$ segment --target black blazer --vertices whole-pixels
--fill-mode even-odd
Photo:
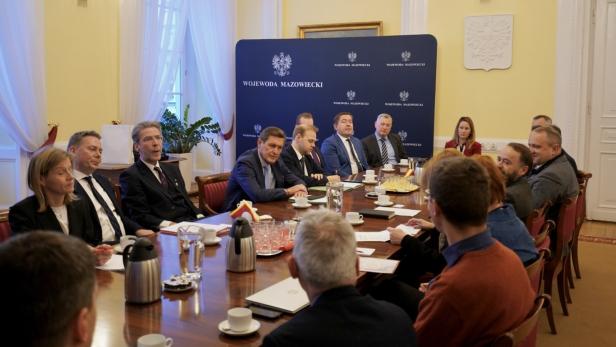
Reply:
[[[123,223],[125,231],[127,235],[134,235],[137,230],[143,228],[124,215],[121,208],[116,200],[115,193],[110,181],[104,176],[100,174],[94,173],[92,175],[98,184],[99,183],[112,202],[116,212],[120,217],[122,223]],[[80,198],[86,202],[91,218],[93,222],[95,237],[102,241],[102,227],[93,203],[81,184],[82,182],[75,180],[74,191]]]
[[[296,185],[305,183],[288,169],[283,160],[279,159],[271,168],[275,181],[275,187],[270,189],[265,189],[265,179],[262,168],[257,149],[252,149],[243,153],[238,159],[231,173],[226,192],[226,198],[224,207],[224,211],[234,210],[238,202],[244,199],[256,202],[265,202],[288,199],[284,189]]]
[[[167,179],[169,185],[174,188],[176,193],[181,195],[183,202],[182,206],[176,206],[170,193],[164,189],[152,171],[140,159],[120,175],[120,180],[123,206],[126,208],[125,213],[134,221],[147,228],[158,231],[160,223],[164,220],[176,222],[196,219],[198,214],[203,214],[192,202],[188,197],[185,186],[178,167],[165,163],[159,162],[160,167]],[[179,207],[188,209],[188,214],[178,216],[175,209]]]
[[[402,309],[390,303],[376,300],[369,296],[362,296],[353,286],[345,286],[326,291],[319,296],[313,305],[301,311],[292,319],[276,329],[263,339],[263,346],[412,346],[416,346],[416,338],[412,321]]]
[[[37,212],[39,205],[35,195],[26,198],[11,207],[9,213],[9,221],[11,228],[13,234],[39,230],[45,230],[59,232],[63,232],[59,222],[51,208],[47,208],[44,212]],[[67,205],[67,211],[69,222],[69,235],[80,238],[92,245],[96,245],[101,242],[96,239],[92,222],[85,204],[82,200],[76,200]]]
[[[300,161],[297,157],[296,153],[291,144],[289,143],[284,148],[281,154],[281,157],[289,170],[296,176],[303,180],[308,187],[315,186],[322,186],[327,183],[327,179],[324,175],[324,178],[320,180],[305,175]],[[306,167],[309,175],[312,174],[323,174],[323,170],[313,160],[310,155],[305,155]]]
[[[380,144],[377,140],[374,133],[362,139],[362,143],[367,160],[370,167],[381,167],[382,165]],[[409,158],[402,144],[400,136],[396,133],[390,132],[388,138],[391,143],[394,150],[397,162],[404,158]]]

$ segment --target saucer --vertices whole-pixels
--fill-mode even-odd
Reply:
[[[254,319],[252,319],[250,326],[247,330],[241,331],[234,331],[230,329],[229,325],[228,320],[225,320],[220,323],[219,322],[218,328],[222,333],[233,336],[242,336],[251,334],[257,331],[260,327],[260,322]]]
[[[377,201],[375,201],[374,204],[381,206],[387,207],[385,206],[390,206],[394,205],[394,202],[392,201],[390,201],[386,203],[381,203]]]
[[[365,194],[365,197],[371,199],[378,199],[378,194],[369,192]]]
[[[292,206],[296,208],[302,209],[311,207],[312,205],[313,204],[308,203],[305,205],[299,205],[296,203],[292,203]]]
[[[349,221],[350,224],[354,226],[363,224],[364,222],[364,220],[362,219],[354,221]]]
[[[378,182],[377,180],[367,181],[368,180],[363,180],[361,183],[370,185],[375,184],[379,183]]]
[[[277,255],[282,253],[284,251],[280,250],[273,250],[273,251],[269,253],[257,252],[256,251],[257,256],[261,256],[268,257]]]
[[[163,291],[175,293],[179,293],[188,291],[196,288],[196,284],[193,282],[191,282],[190,286],[187,287],[177,288],[166,287],[164,284],[164,280],[163,283]]]
[[[203,241],[203,243],[205,246],[209,246],[216,245],[221,241],[221,239],[220,237],[216,237],[212,240],[208,241]]]
[[[381,171],[386,172],[394,172],[396,169],[395,168],[389,169],[381,168]]]

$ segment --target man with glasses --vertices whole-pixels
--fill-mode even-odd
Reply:
[[[136,125],[131,132],[135,151],[139,152],[139,159],[130,167],[120,175],[120,181],[122,193],[122,201],[127,213],[134,221],[147,228],[155,230],[183,221],[191,221],[203,217],[202,212],[192,203],[187,194],[183,179],[177,166],[160,162],[163,141],[160,124],[156,122],[144,121]]]

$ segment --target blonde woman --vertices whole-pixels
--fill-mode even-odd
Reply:
[[[458,121],[452,139],[446,143],[445,148],[456,148],[466,156],[469,157],[475,155],[481,155],[481,151],[482,149],[481,144],[475,141],[476,137],[474,123],[470,117],[462,116]]]
[[[10,208],[9,217],[10,226],[13,234],[17,234],[37,230],[46,230],[59,232],[82,239],[91,245],[95,245],[94,230],[86,205],[73,194],[74,185],[72,173],[72,167],[70,155],[65,151],[55,148],[48,148],[33,157],[28,168],[28,186],[35,194],[17,203]],[[113,249],[108,245],[100,245],[92,249],[96,255],[99,263],[105,263],[111,255]]]

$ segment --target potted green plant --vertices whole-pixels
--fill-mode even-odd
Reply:
[[[193,158],[192,151],[196,145],[202,142],[208,143],[212,148],[215,155],[220,157],[221,153],[220,148],[214,137],[206,136],[220,133],[220,127],[217,122],[213,123],[211,117],[207,116],[201,118],[190,124],[188,116],[190,105],[186,105],[183,113],[183,117],[180,119],[172,112],[166,109],[160,121],[163,139],[163,146],[166,153],[171,157],[186,159],[180,161],[180,169],[185,182],[186,188],[189,190],[193,175]]]

